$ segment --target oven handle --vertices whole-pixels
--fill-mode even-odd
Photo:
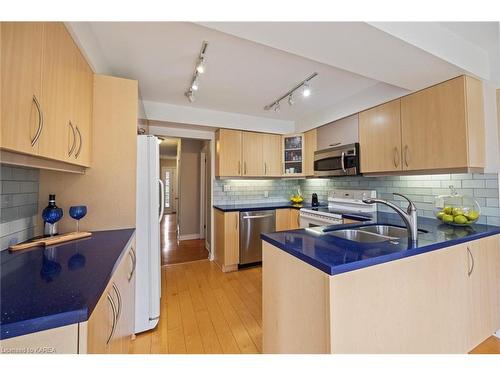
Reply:
[[[342,152],[341,157],[341,167],[344,173],[346,173],[347,172],[345,166],[345,152]]]

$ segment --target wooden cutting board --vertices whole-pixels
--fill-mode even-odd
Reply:
[[[10,251],[15,251],[27,249],[35,247],[43,246],[41,247],[53,246],[62,243],[83,238],[90,237],[92,234],[89,232],[72,232],[50,237],[41,238],[37,239],[27,242],[11,246],[9,248]]]

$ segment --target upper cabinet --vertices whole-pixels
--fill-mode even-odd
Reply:
[[[284,157],[283,161],[284,165],[284,169],[283,174],[289,176],[300,175],[300,176],[304,174],[304,134],[293,134],[295,135],[283,136],[283,153]]]
[[[282,139],[280,135],[261,133],[224,129],[219,129],[216,133],[216,177],[277,177],[281,176],[282,159],[281,152],[281,145]]]
[[[403,170],[408,171],[484,168],[484,116],[482,82],[470,77],[462,76],[401,98],[401,107],[402,141]]]
[[[2,23],[2,94],[4,104],[2,112],[2,149],[83,166],[90,166],[93,81],[93,73],[62,22],[49,22],[47,23]]]
[[[38,139],[42,126],[43,119],[40,106],[41,96],[42,41],[43,29],[43,23],[13,22],[3,22],[1,26],[1,96],[2,100],[1,123],[1,147],[10,150],[34,155],[38,154]]]
[[[314,176],[314,153],[317,149],[317,131],[315,128],[304,133],[304,174],[307,176]]]
[[[402,169],[401,160],[401,129],[400,106],[400,99],[398,99],[370,109],[359,114],[359,129],[360,157],[361,173],[371,173],[393,171],[399,171]]]
[[[223,129],[219,129],[216,133],[216,176],[225,177],[241,176],[242,171],[241,168],[242,131]]]
[[[358,134],[358,114],[356,114],[337,120],[317,128],[317,149],[320,150],[338,146],[350,144],[358,142],[359,137]]]
[[[361,173],[413,172],[450,172],[482,170],[485,164],[484,145],[484,116],[482,82],[467,76],[462,76],[359,113],[359,131],[361,166]]]

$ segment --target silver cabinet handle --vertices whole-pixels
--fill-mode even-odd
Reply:
[[[75,129],[70,120],[68,123],[68,124],[72,131],[73,137],[73,141],[71,146],[68,152],[68,156],[71,156],[75,148],[76,144],[76,136]]]
[[[75,154],[75,158],[79,158],[78,157],[80,153],[82,148],[82,144],[83,142],[81,133],[78,127],[79,126],[76,126],[76,130],[78,134],[79,138],[79,146],[77,152]]]
[[[345,152],[342,152],[341,155],[341,167],[344,173],[346,172],[345,165]]]
[[[246,176],[247,172],[247,165],[245,160],[244,165],[244,173]]]
[[[329,147],[332,147],[337,146],[341,144],[341,142],[335,142],[337,143],[329,144]]]
[[[268,215],[263,215],[247,216],[243,216],[242,219],[253,219],[262,218],[271,217],[274,215],[270,214],[266,214]]]
[[[129,283],[130,282],[134,274],[136,267],[136,258],[135,253],[133,248],[132,247],[129,253],[130,258],[131,257],[133,267],[131,272],[128,278]]]
[[[400,162],[399,158],[398,147],[394,147],[394,166],[397,167],[399,166],[399,162]]]
[[[474,258],[472,252],[471,252],[469,247],[467,245],[467,250],[469,257],[470,255],[471,262],[471,266],[469,271],[468,269],[468,276],[470,277],[473,272],[475,263]]]
[[[264,174],[267,175],[267,164],[265,161],[264,165],[265,169]]]
[[[409,165],[409,149],[408,145],[405,145],[404,152],[404,159],[406,167],[410,166]]]
[[[238,161],[238,175],[241,175],[241,161]]]
[[[113,282],[112,287],[114,290],[117,297],[118,303],[117,314],[117,320],[119,320],[121,314],[122,308],[122,301],[120,292],[115,283],[114,284]]]
[[[106,346],[110,341],[114,334],[116,326],[117,320],[116,311],[116,307],[114,302],[112,298],[108,292],[107,298],[112,310],[113,320],[111,331],[106,342]]]
[[[35,95],[33,95],[33,100],[37,109],[38,113],[38,127],[36,133],[34,137],[31,141],[31,146],[33,147],[37,142],[38,141],[43,129],[44,121],[43,113],[39,102]]]

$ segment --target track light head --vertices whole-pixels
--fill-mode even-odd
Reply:
[[[201,57],[198,64],[196,68],[196,71],[201,74],[203,74],[205,71],[205,64],[206,66],[205,58],[203,57]]]
[[[190,90],[186,92],[185,95],[191,103],[195,101],[195,99],[194,94],[192,90]]]
[[[280,102],[276,102],[274,105],[274,112],[277,112],[277,114],[280,110]]]
[[[193,91],[197,91],[199,88],[198,78],[196,75],[192,82],[191,89]]]
[[[311,94],[311,89],[310,85],[308,81],[304,82],[304,83],[302,87],[302,95],[305,97],[309,97]]]
[[[293,91],[292,94],[291,92],[288,98],[288,103],[291,107],[295,102],[295,99],[293,95]]]

